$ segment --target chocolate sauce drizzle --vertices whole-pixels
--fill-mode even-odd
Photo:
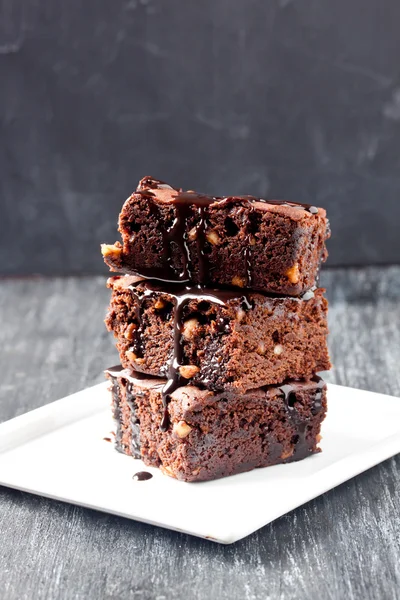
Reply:
[[[163,248],[163,267],[141,269],[141,275],[148,278],[155,279],[165,282],[190,282],[193,278],[193,263],[189,243],[195,241],[200,284],[206,283],[209,271],[207,256],[205,252],[206,246],[206,208],[215,202],[216,198],[192,192],[178,192],[171,202],[174,208],[175,215],[171,225],[161,229]],[[149,190],[139,191],[148,201],[150,210],[158,222],[163,223],[161,208],[154,200],[154,194]],[[174,248],[178,249],[182,265],[179,271],[174,264]],[[188,224],[191,220],[194,224],[192,228],[188,233]],[[156,189],[164,189],[159,187]]]
[[[133,475],[132,479],[135,481],[143,481],[151,479],[154,476],[150,473],[145,471],[140,471]]]
[[[207,249],[208,209],[211,205],[224,206],[231,204],[240,204],[249,208],[253,212],[255,203],[285,206],[305,210],[313,214],[318,214],[318,208],[307,203],[294,203],[282,200],[266,200],[250,196],[235,196],[223,197],[211,196],[190,191],[185,192],[180,189],[174,188],[163,182],[146,176],[140,182],[137,191],[148,200],[149,209],[159,223],[166,221],[162,210],[172,205],[174,213],[172,224],[161,229],[163,250],[163,263],[161,267],[142,268],[140,275],[146,278],[155,279],[165,282],[190,282],[193,278],[194,269],[197,264],[199,285],[206,285],[209,281],[209,262],[207,256]],[[251,246],[249,242],[244,251],[244,258],[247,274],[247,287],[252,286],[252,275]],[[162,190],[169,189],[175,191],[176,195],[171,197],[171,200],[161,205],[156,202],[156,195],[153,190]],[[182,263],[178,269],[175,265],[174,252],[177,248]],[[193,244],[195,240],[195,249],[193,252]],[[249,229],[251,224],[249,219]]]
[[[299,419],[295,406],[297,399],[295,388],[292,384],[288,383],[278,387],[283,394],[286,407],[289,418],[291,419],[298,433],[295,440],[295,448],[293,456],[297,461],[309,455],[310,451],[306,440],[307,426],[307,422]],[[310,380],[317,384],[317,386],[311,411],[314,416],[322,409],[322,401],[323,391],[325,387],[325,382],[317,375],[313,375]]]
[[[175,302],[172,313],[173,323],[173,351],[169,361],[166,375],[167,381],[162,389],[163,413],[160,426],[162,431],[167,431],[170,424],[168,405],[172,394],[179,387],[185,384],[189,381],[180,374],[180,368],[183,364],[183,353],[182,333],[185,309],[190,301],[195,299],[198,303],[205,301],[223,306],[230,300],[238,299],[243,310],[249,310],[253,307],[247,295],[238,290],[230,289],[208,289],[201,286],[188,286],[176,283],[169,286],[167,294],[173,297]],[[134,348],[139,349],[143,355],[144,350],[141,338],[142,326],[141,318],[144,300],[152,296],[166,294],[165,289],[157,281],[147,280],[142,288],[140,287],[141,281],[129,286],[132,293],[135,297],[136,317],[139,326],[135,331],[137,336],[134,341]],[[217,324],[217,328],[221,334],[227,331],[227,323],[222,317]]]

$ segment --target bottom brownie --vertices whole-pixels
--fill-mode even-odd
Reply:
[[[319,451],[320,427],[326,413],[326,384],[317,376],[299,381],[287,381],[279,386],[269,386],[251,390],[243,394],[210,391],[191,386],[182,387],[173,392],[168,406],[170,425],[167,431],[161,431],[160,426],[164,412],[161,391],[165,381],[124,370],[119,366],[105,372],[112,383],[113,416],[116,422],[116,448],[121,452],[143,460],[146,465],[160,468],[164,473],[177,479],[191,482],[209,480],[231,475],[260,467],[300,460]]]

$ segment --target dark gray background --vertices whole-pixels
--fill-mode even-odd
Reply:
[[[97,246],[101,241],[114,242],[117,211],[140,177],[147,173],[179,185],[213,193],[250,193],[315,203],[329,208],[334,236],[330,244],[330,265],[400,263],[400,61],[400,2],[394,0],[72,0],[0,0],[0,30],[0,274],[105,272]]]

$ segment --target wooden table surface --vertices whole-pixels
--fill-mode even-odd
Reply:
[[[0,487],[0,596],[1,600],[72,599],[220,599],[360,599],[383,600],[400,598],[400,460],[400,456],[389,460],[290,513],[234,545],[223,546],[185,535]],[[102,380],[102,369],[117,362],[112,336],[107,333],[102,323],[108,297],[103,277],[89,278],[4,280],[0,281],[0,363],[0,421],[11,418]],[[327,376],[332,382],[400,396],[400,267],[358,270],[327,270],[322,278],[330,300],[330,348],[335,369]]]

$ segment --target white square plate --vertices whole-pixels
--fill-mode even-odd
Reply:
[[[6,422],[0,425],[0,484],[7,486],[202,537],[222,543],[232,543],[248,535],[282,515],[400,451],[400,399],[379,394],[329,384],[328,415],[323,425],[323,452],[300,462],[261,469],[215,481],[200,483],[183,483],[165,476],[158,470],[145,467],[142,462],[116,452],[111,444],[104,440],[113,428],[107,382],[93,387]],[[131,477],[140,470],[151,471],[153,479],[137,482]]]

